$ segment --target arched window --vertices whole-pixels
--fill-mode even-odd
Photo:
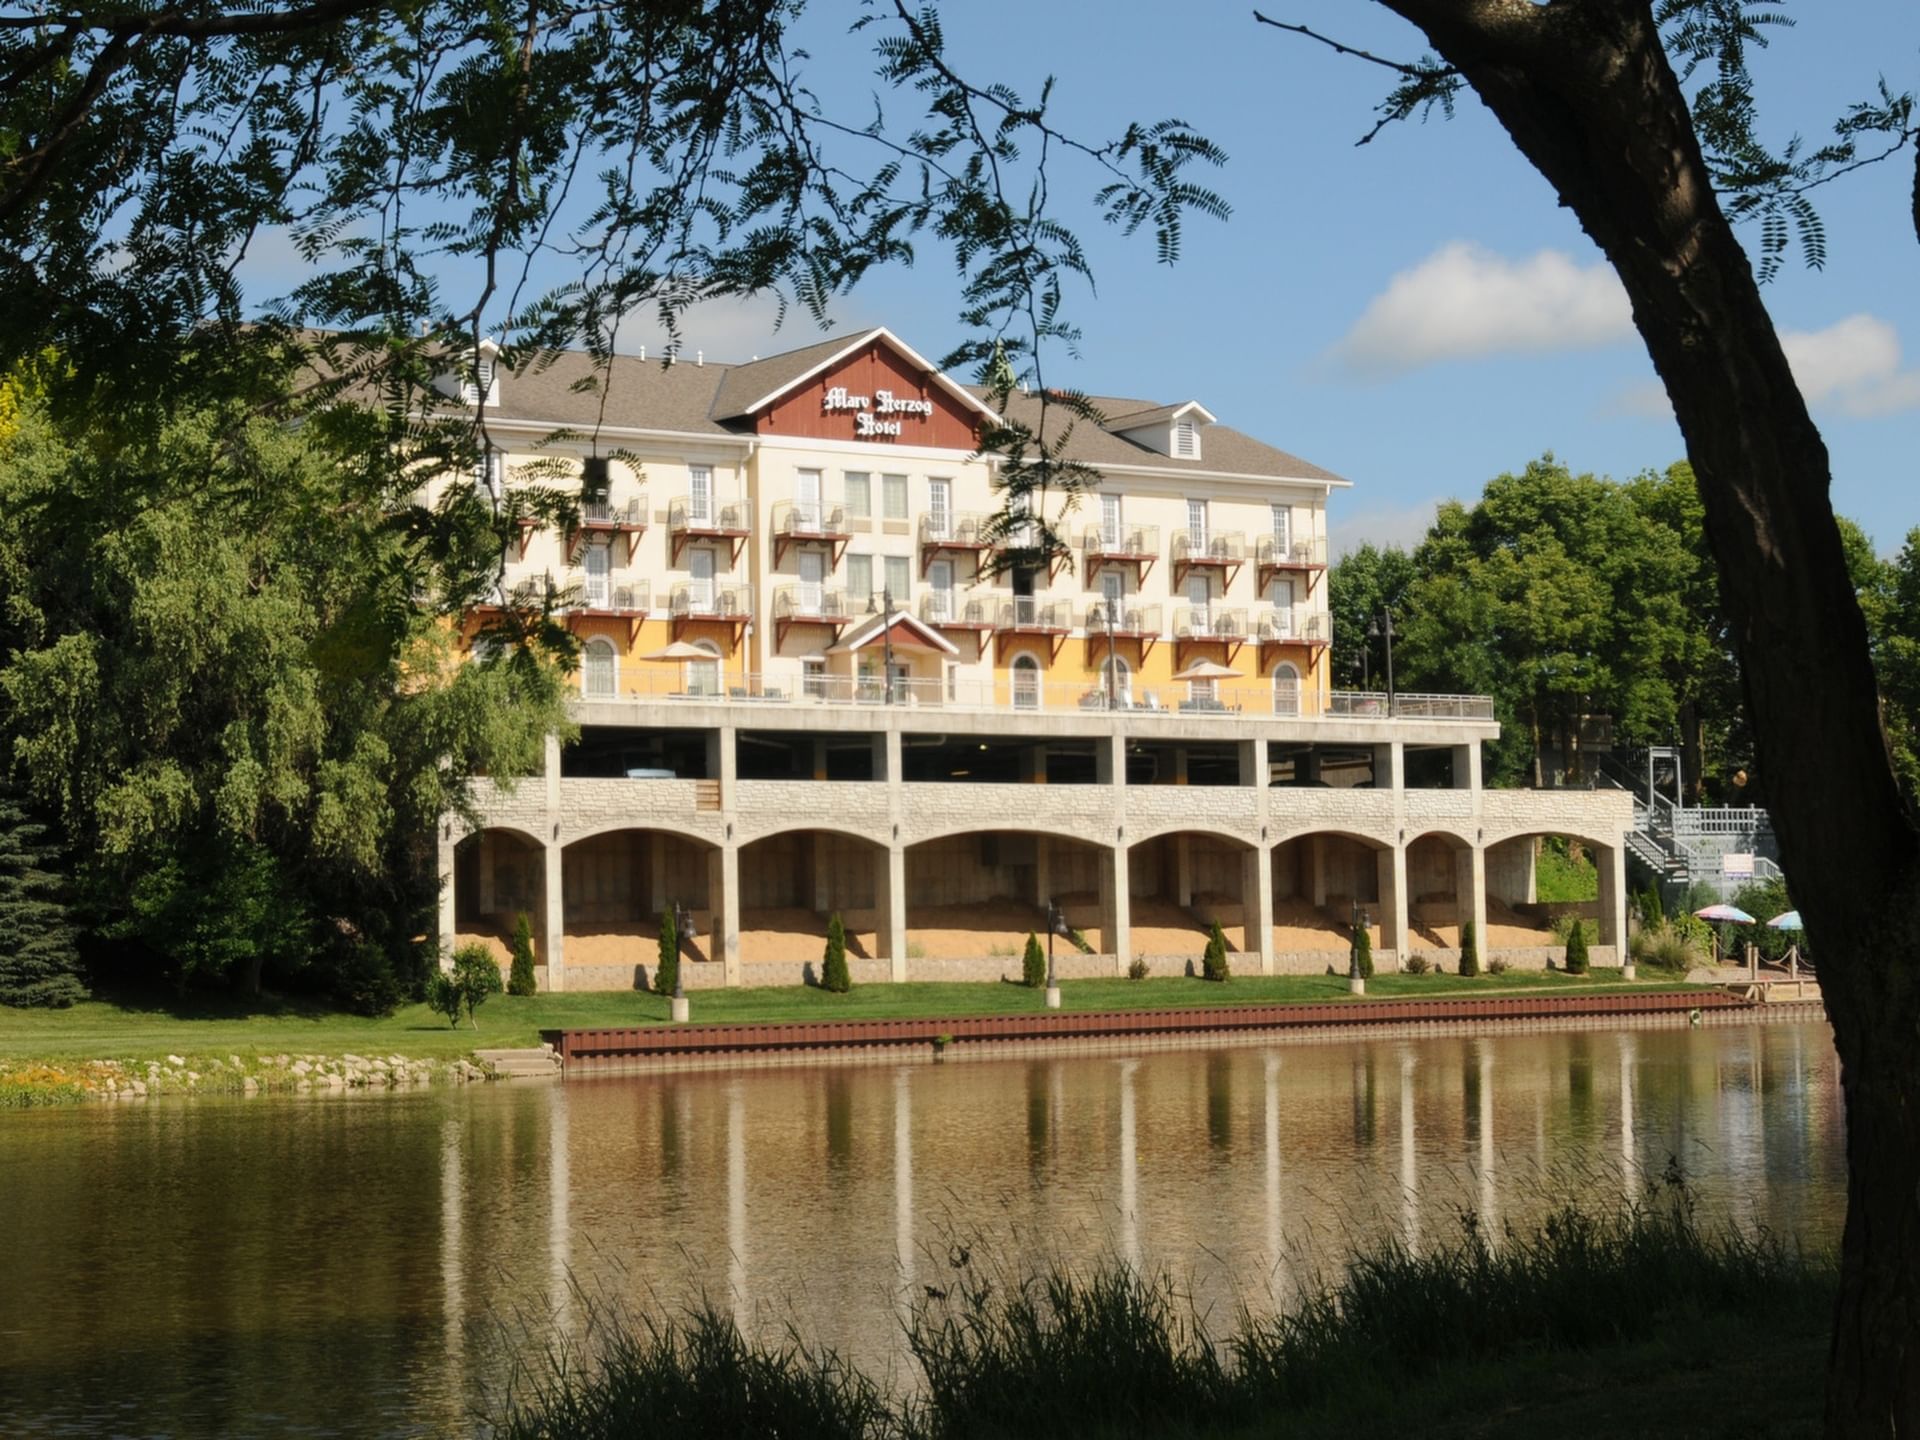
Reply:
[[[582,652],[582,693],[588,699],[611,698],[618,692],[618,657],[614,645],[606,639],[597,637],[587,642]]]
[[[1277,666],[1273,674],[1274,712],[1276,716],[1297,716],[1300,712],[1300,680],[1299,673],[1293,664],[1284,662]]]
[[[1036,709],[1040,708],[1040,670],[1037,660],[1030,654],[1022,654],[1014,658],[1011,666],[1012,696],[1015,708]]]
[[[720,670],[720,652],[717,646],[709,641],[695,641],[695,647],[707,653],[709,658],[686,661],[686,689],[688,694],[717,696],[721,693]]]
[[[1116,705],[1122,708],[1129,708],[1132,703],[1132,670],[1128,661],[1123,657],[1116,656],[1111,659],[1111,678],[1112,696]]]

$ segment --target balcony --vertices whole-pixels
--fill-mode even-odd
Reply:
[[[994,547],[983,537],[988,517],[982,514],[968,512],[943,515],[929,514],[920,517],[918,533],[922,579],[926,578],[930,563],[943,555],[969,553],[974,556],[977,570],[980,556]]]
[[[1125,638],[1140,641],[1140,653],[1143,660],[1163,634],[1162,609],[1159,605],[1116,604],[1104,599],[1089,601],[1084,613],[1084,627],[1088,643],[1089,664],[1094,663],[1095,657],[1104,650],[1102,643]]]
[[[1087,581],[1093,582],[1103,566],[1129,566],[1133,568],[1137,583],[1145,577],[1158,557],[1160,539],[1158,526],[1121,526],[1114,528],[1098,525],[1087,527],[1082,538],[1083,572]]]
[[[788,631],[795,626],[816,626],[839,630],[854,618],[845,591],[805,582],[777,587],[773,596],[773,613],[777,648],[783,645]]]
[[[626,547],[626,563],[631,566],[639,537],[647,527],[647,509],[645,495],[641,494],[618,503],[603,500],[583,502],[580,507],[578,521],[567,529],[565,540],[565,551],[569,565],[577,563],[586,546],[599,536],[624,538]]]
[[[578,604],[568,610],[567,623],[570,629],[577,628],[577,621],[586,618],[618,618],[628,621],[628,648],[637,642],[639,630],[651,607],[650,585],[646,582],[617,585],[590,577],[580,588]]]
[[[1318,649],[1328,647],[1331,637],[1330,615],[1301,607],[1267,606],[1255,611],[1254,632],[1257,642],[1263,646],[1291,646]]]
[[[1224,644],[1229,663],[1248,638],[1248,616],[1244,609],[1214,605],[1177,607],[1174,612],[1173,634],[1176,646],[1176,669],[1181,668],[1198,645]]]
[[[919,619],[942,630],[965,630],[980,633],[993,629],[996,602],[989,599],[961,597],[950,591],[934,590],[922,596],[919,609]]]
[[[1172,549],[1173,584],[1176,590],[1183,585],[1186,576],[1196,570],[1218,572],[1222,575],[1221,590],[1228,588],[1246,558],[1245,536],[1239,533],[1183,531],[1174,534]]]
[[[1326,712],[1327,716],[1378,719],[1404,719],[1491,722],[1495,719],[1493,698],[1488,696],[1399,693],[1390,699],[1385,693],[1372,691],[1355,692],[1333,691]]]
[[[670,566],[679,569],[681,553],[690,540],[715,539],[728,541],[731,552],[730,568],[736,568],[750,532],[750,507],[747,501],[719,501],[709,497],[679,496],[669,501]]]
[[[828,547],[831,557],[829,565],[837,566],[851,537],[843,507],[808,501],[781,501],[773,506],[771,517],[773,537],[773,567],[779,569],[788,549],[801,544],[820,544]]]
[[[703,624],[724,625],[737,630],[743,630],[751,614],[751,592],[746,586],[722,585],[696,581],[675,585],[670,597],[669,610],[675,637],[679,637],[690,625]]]
[[[1283,575],[1306,574],[1309,594],[1327,569],[1325,537],[1313,537],[1284,543],[1275,536],[1262,536],[1258,541],[1256,549],[1256,573],[1258,586],[1264,593],[1272,580]]]
[[[1066,634],[1071,627],[1071,617],[1066,603],[1033,596],[1016,596],[999,602],[994,628],[997,632],[1005,634]]]

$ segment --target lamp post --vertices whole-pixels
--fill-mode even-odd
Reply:
[[[891,705],[893,696],[893,688],[891,638],[891,626],[892,600],[890,588],[883,587],[881,592],[869,592],[868,615],[883,614],[883,703]],[[882,608],[877,610],[873,600],[876,593],[882,598]]]
[[[670,1018],[673,1023],[686,1023],[690,1018],[690,1005],[684,990],[684,964],[675,966],[675,989],[670,1001]],[[676,945],[698,937],[690,910],[683,904],[676,902],[674,906]]]
[[[1365,979],[1359,968],[1358,936],[1366,929],[1370,918],[1364,906],[1356,901],[1353,906],[1353,931],[1350,941],[1349,993],[1362,996],[1365,992]]]
[[[1118,620],[1118,602],[1115,597],[1107,596],[1104,607],[1108,642],[1107,666],[1108,709],[1113,710],[1118,708],[1117,680],[1117,661],[1115,633]]]
[[[1391,610],[1383,608],[1378,618],[1369,623],[1367,634],[1369,640],[1384,639],[1386,680],[1387,710],[1389,717],[1394,713],[1395,693],[1392,644],[1394,636]]]
[[[1063,915],[1054,899],[1049,899],[1047,906],[1048,945],[1047,950],[1048,969],[1046,983],[1045,1000],[1046,1008],[1058,1010],[1062,1004],[1054,962],[1054,937],[1063,925]]]

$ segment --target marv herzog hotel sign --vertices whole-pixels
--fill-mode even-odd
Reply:
[[[896,396],[891,390],[877,388],[872,396],[851,393],[846,386],[834,386],[825,390],[823,397],[823,413],[849,412],[853,415],[856,438],[902,437],[905,424],[909,419],[924,423],[932,418],[934,412],[932,400]]]

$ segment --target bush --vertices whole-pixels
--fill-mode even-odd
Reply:
[[[1635,903],[1640,922],[1643,928],[1651,929],[1660,926],[1665,918],[1657,884],[1638,893]]]
[[[1143,955],[1138,955],[1129,964],[1127,970],[1127,977],[1131,980],[1138,981],[1146,979],[1150,972],[1150,967]]]
[[[1212,925],[1210,935],[1203,957],[1203,977],[1209,981],[1224,982],[1230,978],[1230,972],[1227,947],[1220,923],[1216,919]]]
[[[851,982],[846,952],[844,928],[839,912],[835,912],[830,916],[822,964],[821,985],[823,989],[836,994],[845,994],[851,989]]]
[[[490,995],[501,993],[503,986],[499,966],[492,952],[483,944],[471,943],[454,951],[451,979],[464,1003],[470,1024],[477,1028],[476,1012]]]
[[[447,1016],[452,1027],[457,1027],[464,1001],[459,987],[450,972],[437,969],[428,977],[425,989],[425,1001],[435,1012]]]
[[[1589,969],[1588,946],[1584,924],[1576,918],[1570,929],[1566,946],[1564,963],[1567,973],[1575,975],[1586,975]]]
[[[1461,936],[1461,950],[1459,962],[1459,974],[1464,977],[1479,976],[1481,969],[1478,951],[1478,939],[1474,922],[1469,920],[1462,925]]]
[[[68,885],[60,871],[59,852],[44,826],[32,820],[10,792],[0,792],[0,1004],[63,1008],[87,997],[80,979],[75,926],[67,906]]]
[[[1404,967],[1406,973],[1414,975],[1423,975],[1436,968],[1425,955],[1415,954],[1410,956]]]
[[[378,945],[364,939],[354,941],[340,962],[332,988],[341,1004],[352,1013],[372,1017],[382,1017],[391,1013],[405,997],[407,987],[396,972],[390,956]]]
[[[534,940],[530,916],[524,911],[517,916],[511,944],[511,963],[506,993],[517,996],[531,996],[537,993]]]
[[[1044,952],[1036,933],[1030,932],[1027,938],[1022,963],[1022,983],[1029,988],[1042,988],[1046,985],[1047,967]]]
[[[1489,962],[1486,968],[1489,975],[1498,976],[1506,974],[1511,967],[1506,960],[1496,957]]]
[[[1673,921],[1663,920],[1651,927],[1643,929],[1633,936],[1628,951],[1636,962],[1656,969],[1684,972],[1700,962],[1702,952],[1698,940],[1683,926]]]
[[[673,996],[679,988],[679,939],[674,914],[674,906],[670,903],[662,909],[658,943],[657,962],[654,980],[655,993],[666,996]]]
[[[1350,974],[1356,969],[1361,979],[1372,979],[1374,970],[1369,928],[1363,925],[1355,925],[1352,931],[1350,953]]]

